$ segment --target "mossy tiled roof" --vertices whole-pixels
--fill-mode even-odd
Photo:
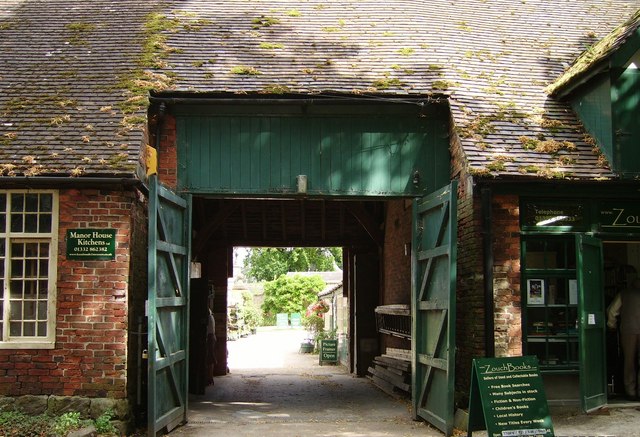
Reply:
[[[552,2],[538,0],[392,1],[246,0],[210,1],[5,0],[0,10],[0,173],[118,174],[134,171],[145,138],[139,123],[146,113],[146,92],[164,93],[250,95],[278,98],[279,94],[372,97],[372,104],[380,99],[405,97],[446,98],[450,103],[453,121],[470,173],[519,177],[614,178],[568,105],[550,98],[545,91],[585,49],[633,15],[640,6],[640,1],[561,0]]]
[[[618,49],[637,31],[640,24],[640,9],[632,17],[596,43],[586,49],[563,75],[547,87],[547,91],[551,94],[556,94],[580,78],[586,75],[601,63],[605,61]]]

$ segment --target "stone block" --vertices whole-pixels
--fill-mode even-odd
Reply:
[[[16,398],[14,405],[15,405],[15,410],[22,412],[28,415],[34,415],[32,416],[43,414],[47,409],[48,401],[47,396],[41,395],[24,395]]]
[[[17,400],[13,397],[3,396],[4,397],[0,397],[0,412],[13,411],[15,408],[15,400]]]
[[[49,396],[47,413],[54,416],[58,416],[68,412],[79,412],[82,418],[89,417],[89,409],[91,402],[91,400],[87,398],[72,396]]]

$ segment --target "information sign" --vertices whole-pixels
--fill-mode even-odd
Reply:
[[[338,349],[338,340],[320,340],[320,349],[319,360],[320,364],[327,363],[337,363],[338,359],[337,349]]]
[[[554,433],[537,359],[533,356],[494,358],[473,359],[472,367],[468,432],[469,437],[474,430],[486,429],[488,437],[510,437],[519,436],[552,437]]]
[[[302,325],[301,320],[301,314],[299,313],[291,313],[291,318],[290,316],[291,322],[291,326],[294,327],[299,327]]]
[[[66,259],[101,260],[110,260],[115,259],[116,237],[116,229],[68,229],[66,237]]]
[[[276,316],[276,326],[281,328],[284,327],[288,327],[289,325],[288,313],[278,313]]]

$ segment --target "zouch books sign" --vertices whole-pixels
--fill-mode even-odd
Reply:
[[[116,239],[116,229],[68,229],[66,237],[67,246],[66,255],[67,259],[84,260],[110,260],[115,259]]]
[[[519,436],[552,437],[554,433],[537,359],[532,356],[518,357],[473,359],[469,414],[468,436],[472,436],[472,431],[486,428],[488,437],[514,437]]]

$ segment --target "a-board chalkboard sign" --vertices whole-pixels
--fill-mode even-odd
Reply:
[[[321,365],[324,363],[337,363],[338,359],[337,350],[338,344],[338,340],[321,340],[320,343],[319,364]]]
[[[522,357],[488,358],[473,359],[471,381],[468,431],[467,436],[471,437],[474,430],[486,429],[489,437],[514,437],[518,436],[553,437],[554,433],[543,384],[540,374],[537,357],[531,356]]]

